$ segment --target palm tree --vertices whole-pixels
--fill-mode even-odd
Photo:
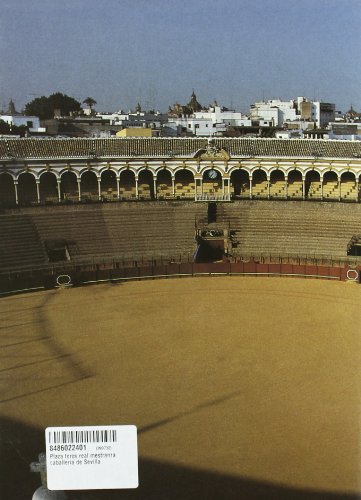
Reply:
[[[88,98],[84,99],[83,103],[86,104],[92,111],[92,106],[93,106],[98,103],[91,97],[86,97]]]

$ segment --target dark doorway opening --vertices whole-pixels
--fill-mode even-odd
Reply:
[[[63,239],[55,239],[51,240],[45,240],[45,248],[48,256],[49,262],[58,262],[70,260],[70,257],[68,249],[67,241]]]

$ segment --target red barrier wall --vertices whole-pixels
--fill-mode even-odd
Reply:
[[[360,267],[341,267],[291,264],[268,264],[252,262],[239,262],[233,263],[222,262],[218,263],[177,263],[128,267],[119,267],[119,263],[114,263],[113,269],[94,265],[52,269],[7,273],[0,275],[0,293],[9,293],[19,290],[35,288],[51,288],[57,286],[57,276],[64,274],[70,276],[71,284],[80,285],[88,282],[129,279],[136,279],[158,277],[187,275],[185,276],[222,274],[227,275],[238,275],[271,276],[318,277],[328,279],[360,281]]]

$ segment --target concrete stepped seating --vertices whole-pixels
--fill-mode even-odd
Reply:
[[[33,265],[43,264],[47,262],[47,256],[43,245],[29,215],[17,214],[15,215],[0,215],[0,269],[17,268]]]
[[[173,191],[172,184],[158,183],[157,184],[157,197],[169,198],[173,198]]]
[[[236,230],[238,245],[234,250],[234,254],[245,255],[310,255],[314,255],[337,258],[346,257],[347,245],[353,234],[361,234],[361,206],[355,204],[329,203],[325,202],[311,203],[299,201],[238,201],[223,206],[222,215],[224,221],[229,221],[232,229]]]
[[[312,199],[321,199],[321,185],[319,181],[311,181],[307,195],[307,198]]]
[[[341,199],[345,200],[356,201],[356,183],[351,181],[346,181],[348,182],[342,182],[341,185]]]
[[[296,181],[292,182],[289,182],[287,191],[288,193],[288,198],[297,198],[302,199],[303,195],[302,192],[303,188],[303,184],[302,181]]]
[[[175,197],[178,198],[185,198],[194,199],[195,195],[195,183],[193,182],[186,183],[182,182],[175,182]]]
[[[212,182],[206,181],[208,182],[203,182],[203,194],[222,194],[222,186],[217,182]]]
[[[238,195],[242,198],[247,198],[247,200],[250,196],[250,187],[249,183],[244,183],[246,184],[242,184],[241,189],[240,195]]]
[[[270,197],[273,198],[285,198],[286,196],[285,181],[281,181],[279,180],[272,183],[271,182],[270,189]]]
[[[337,182],[331,181],[333,182],[327,182],[323,183],[323,197],[324,199],[337,200],[339,199],[339,187]]]
[[[207,205],[181,202],[143,202],[131,203],[124,202],[109,204],[37,207],[37,209],[25,208],[21,210],[36,229],[42,242],[49,239],[64,239],[69,242],[69,250],[72,261],[96,260],[100,258],[111,258],[123,260],[146,259],[163,256],[165,258],[179,258],[179,255],[192,256],[195,249],[195,217],[205,217],[207,213]],[[9,215],[7,219],[11,220],[14,215]],[[11,246],[11,238],[7,245]]]
[[[257,198],[267,198],[268,196],[268,183],[267,180],[256,183],[254,183],[252,187],[252,197]]]
[[[61,238],[67,240],[72,262],[96,260],[104,258],[116,259],[123,261],[156,258],[174,259],[191,257],[195,249],[195,220],[207,221],[207,203],[172,201],[168,202],[148,201],[81,205],[60,205],[24,208],[5,211],[0,218],[0,262],[3,270],[46,263],[47,259],[44,250],[44,240]],[[234,255],[245,256],[271,255],[276,256],[296,255],[341,258],[346,257],[347,244],[354,234],[361,234],[361,205],[348,203],[307,202],[301,201],[238,200],[231,203],[217,205],[217,223],[222,224],[236,231],[237,245],[233,250]]]

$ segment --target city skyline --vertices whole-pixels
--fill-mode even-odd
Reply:
[[[173,0],[102,0],[65,0],[60,4],[52,0],[16,1],[0,0],[2,10],[0,44],[2,67],[0,82],[0,106],[5,107],[12,98],[18,110],[38,96],[61,92],[82,101],[88,96],[94,97],[97,111],[112,111],[133,109],[138,101],[145,108],[165,111],[177,101],[185,105],[194,89],[201,104],[207,106],[216,98],[219,104],[247,113],[251,104],[256,101],[280,98],[287,101],[298,96],[335,103],[337,109],[345,112],[352,104],[355,109],[361,109],[361,67],[359,63],[361,4],[358,0],[305,0],[301,2],[294,0],[230,0],[222,2],[198,0],[181,5]]]

